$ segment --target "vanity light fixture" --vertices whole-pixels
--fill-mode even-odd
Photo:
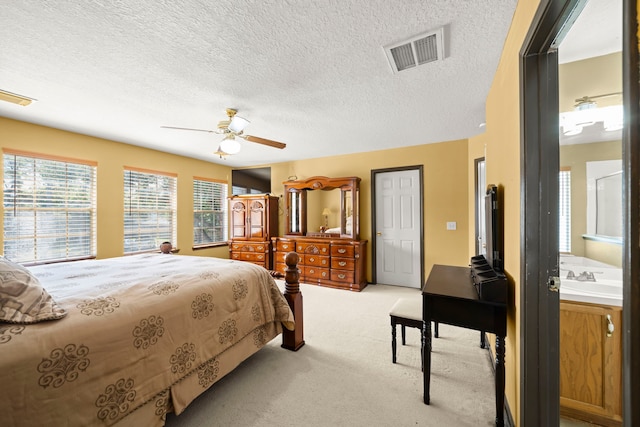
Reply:
[[[31,102],[36,100],[36,99],[21,95],[6,91],[0,89],[0,100],[24,106],[28,106]]]

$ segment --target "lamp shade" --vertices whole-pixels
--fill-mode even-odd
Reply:
[[[322,215],[325,216],[329,216],[331,213],[330,209],[325,207],[322,212]]]
[[[220,142],[220,149],[224,152],[230,155],[236,154],[240,151],[241,147],[240,143],[233,138],[225,138],[224,140]]]
[[[243,131],[246,126],[250,123],[247,119],[238,116],[234,116],[229,124],[228,129],[235,133],[239,133]]]

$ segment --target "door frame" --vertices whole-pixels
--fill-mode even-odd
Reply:
[[[557,235],[557,173],[559,164],[558,141],[559,133],[558,112],[558,68],[556,44],[584,6],[586,0],[541,0],[530,29],[525,38],[521,52],[520,82],[521,90],[521,218],[522,230],[521,234],[520,311],[521,326],[520,367],[520,424],[557,426],[559,421],[559,339],[558,335],[559,317],[558,294],[549,291],[546,284],[548,275],[558,275],[557,241],[547,237]],[[622,143],[623,165],[625,176],[623,184],[623,223],[627,224],[623,249],[623,421],[625,426],[640,425],[640,407],[631,403],[640,401],[640,392],[631,387],[640,383],[640,272],[640,266],[631,263],[640,259],[640,123],[640,74],[638,70],[638,8],[636,0],[623,0],[623,100],[625,119]]]
[[[478,187],[479,179],[478,170],[478,166],[481,162],[485,162],[485,185],[486,183],[486,167],[485,156],[478,158],[474,159],[474,194],[475,202],[474,200],[475,210],[475,234],[474,232],[475,240],[475,255],[481,254],[481,249],[479,246],[479,237],[480,215],[478,203]],[[485,237],[486,240],[486,234]]]
[[[371,170],[371,237],[372,235],[371,249],[372,283],[377,283],[377,279],[376,234],[376,178],[377,174],[383,173],[404,171],[413,170],[418,170],[420,191],[419,218],[419,235],[420,267],[420,283],[425,284],[424,259],[424,188],[423,165],[412,165],[414,166],[397,167],[393,168],[375,169]]]

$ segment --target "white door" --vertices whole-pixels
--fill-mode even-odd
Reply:
[[[375,178],[375,201],[376,277],[377,283],[410,287],[421,288],[421,212],[421,194],[420,169],[376,173]]]

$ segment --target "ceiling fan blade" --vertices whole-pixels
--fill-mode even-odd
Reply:
[[[286,144],[284,143],[262,138],[249,135],[245,135],[241,137],[248,141],[257,143],[269,146],[276,148],[282,149],[286,147]]]
[[[177,127],[167,126],[161,126],[161,128],[171,129],[180,130],[197,131],[201,132],[214,133],[218,133],[217,131],[211,130],[200,129],[190,128]]]

